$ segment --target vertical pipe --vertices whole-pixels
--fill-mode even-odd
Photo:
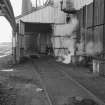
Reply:
[[[86,11],[85,24],[85,52],[86,50],[86,44],[87,38],[86,40],[87,30],[87,4],[86,6]]]
[[[104,20],[103,25],[104,23],[103,28],[103,52],[105,49],[105,11],[104,13]],[[105,0],[104,1],[104,12],[105,10]]]
[[[87,18],[87,6],[85,5],[83,9],[83,26],[85,30],[84,33],[84,53],[86,50],[86,34],[87,26],[86,28]]]
[[[94,40],[94,25],[95,13],[95,0],[93,0],[93,17],[92,28],[92,32],[93,42]]]
[[[13,59],[12,57],[13,61],[13,64],[16,64],[16,32],[14,31],[12,31],[12,55]]]
[[[36,9],[37,7],[37,0],[36,1]]]

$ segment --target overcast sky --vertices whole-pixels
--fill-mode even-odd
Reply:
[[[9,42],[13,40],[11,40],[12,38],[12,29],[9,23],[4,17],[0,17],[0,42]],[[10,0],[13,7],[14,12],[15,16],[17,16],[21,14],[21,10],[22,0]],[[80,6],[81,2],[81,1],[84,3],[82,4],[89,3],[93,0],[91,0],[72,0],[76,2],[76,6],[78,3]],[[33,1],[35,0],[31,0]],[[44,0],[44,1],[45,1],[46,0]],[[78,1],[78,2],[77,3],[77,1]]]
[[[1,16],[0,19],[0,42],[11,42],[12,40],[12,29],[9,23],[5,18]],[[13,8],[15,15],[16,16],[20,14],[21,12],[21,1],[23,0],[10,0],[13,7]]]

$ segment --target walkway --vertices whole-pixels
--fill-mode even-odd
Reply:
[[[70,75],[68,75],[65,71],[63,67],[63,69],[58,66],[56,62],[55,64],[51,59],[45,58],[41,58],[39,59],[33,60],[34,67],[35,67],[40,76],[40,77],[42,80],[43,85],[45,86],[51,100],[52,104],[53,105],[62,105],[66,103],[68,98],[72,97],[76,97],[91,98],[99,102],[100,103],[102,103],[102,101],[101,101],[95,96],[77,82],[73,79],[72,79]]]
[[[0,70],[0,82],[2,85],[2,82],[5,89],[5,86],[8,91],[8,88],[11,94],[13,91],[14,96],[10,99],[14,98],[13,104],[14,103],[16,102],[16,105],[69,105],[73,100],[72,96],[73,97],[86,98],[92,99],[96,101],[102,105],[104,105],[104,103],[89,91],[78,83],[76,79],[75,81],[72,77],[75,73],[73,74],[72,70],[76,69],[71,66],[65,65],[58,63],[56,63],[54,59],[45,57],[40,57],[42,58],[36,58],[29,60],[29,61],[22,64],[17,65],[9,69],[9,67],[7,70],[2,68],[2,70]],[[11,104],[7,104],[5,105],[9,105]],[[78,75],[77,72],[76,75]],[[81,74],[80,72],[79,76]],[[12,103],[11,100],[10,102]]]

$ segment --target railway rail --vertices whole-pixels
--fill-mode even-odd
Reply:
[[[81,85],[76,81],[69,75],[63,70],[66,69],[59,66],[59,65],[53,62],[46,58],[47,59],[43,58],[40,58],[42,59],[32,59],[32,63],[35,68],[36,71],[40,80],[42,85],[43,85],[43,88],[46,94],[46,96],[49,102],[49,105],[62,105],[67,104],[67,100],[73,97],[79,97],[88,98],[92,99],[98,103],[100,104],[98,105],[104,105],[104,103],[89,91]]]

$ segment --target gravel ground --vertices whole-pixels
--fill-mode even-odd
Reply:
[[[1,58],[4,60],[0,60],[1,67],[0,70],[0,84],[1,82],[0,89],[0,105],[49,105],[46,95],[47,94],[43,91],[43,87],[40,83],[40,82],[39,78],[38,78],[34,68],[32,68],[32,65],[28,62],[10,67],[6,64],[9,64],[5,61],[8,59],[3,58],[5,59]],[[8,56],[7,58],[9,59]]]
[[[43,89],[43,87],[40,82],[39,78],[37,78],[37,74],[34,72],[35,68],[33,68],[31,64],[28,62],[21,64],[18,65],[11,68],[6,61],[9,61],[11,57],[10,56],[5,58],[1,60],[0,61],[0,105],[49,105],[48,101],[44,92],[37,90],[39,89]],[[56,68],[56,66],[60,69],[58,70],[62,69],[76,80],[86,88],[96,95],[99,98],[105,102],[105,78],[101,77],[96,77],[90,72],[88,68],[79,67],[75,67],[72,65],[67,65],[55,62],[55,59],[52,59],[46,58],[46,61],[51,62]],[[3,70],[8,70],[6,71],[1,71]],[[51,79],[52,77],[54,75],[51,75]],[[53,69],[53,66],[52,67]],[[8,71],[9,70],[11,71]]]
[[[33,60],[33,65],[34,63],[35,68],[37,68],[37,72],[39,73],[41,77],[43,82],[45,85],[50,97],[53,104],[54,105],[98,105],[96,104],[71,104],[67,104],[67,100],[66,99],[73,97],[79,97],[77,96],[84,98],[92,99],[96,101],[97,102],[102,103],[99,105],[103,105],[105,104],[101,101],[94,95],[82,87],[76,82],[75,81],[72,77],[67,74],[69,73],[65,73],[61,71],[66,71],[67,67],[66,66],[62,64],[56,63],[54,59],[43,57],[38,60]],[[76,74],[78,75],[77,72]]]
[[[16,105],[16,90],[12,88],[8,87],[3,84],[0,84],[0,105]]]
[[[105,78],[100,76],[97,76],[92,73],[89,68],[82,67],[78,67],[71,65],[72,64],[67,65],[60,63],[55,63],[54,59],[49,61],[50,62],[51,62],[56,66],[57,66],[61,69],[62,69],[69,75],[74,79],[77,81],[86,88],[90,91],[100,99],[105,102]]]

